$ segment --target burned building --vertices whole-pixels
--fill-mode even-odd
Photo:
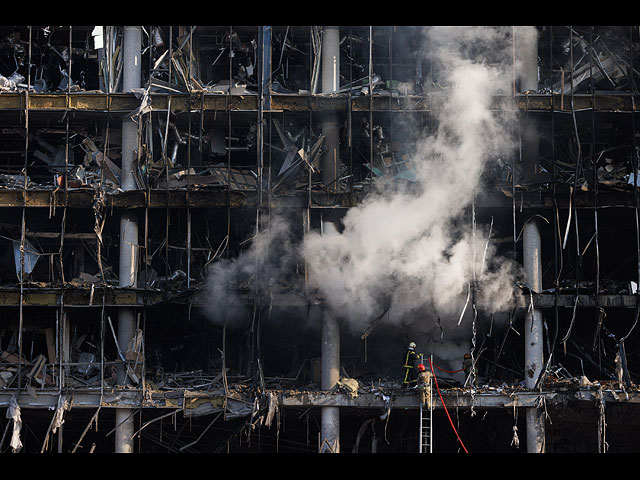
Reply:
[[[638,413],[640,238],[636,128],[639,27],[566,26],[508,27],[304,26],[0,26],[0,315],[1,452],[283,452],[400,452],[404,453],[635,452]],[[405,384],[404,353],[412,341],[429,382]]]

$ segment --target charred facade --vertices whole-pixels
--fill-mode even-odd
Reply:
[[[419,452],[426,444],[432,452],[635,452],[638,416],[640,239],[637,127],[639,27],[567,26],[509,27],[309,26],[0,26],[0,392],[2,452]],[[402,354],[412,340],[433,377],[429,442],[425,442],[419,391],[403,387]],[[465,352],[475,366],[469,379],[461,369]]]

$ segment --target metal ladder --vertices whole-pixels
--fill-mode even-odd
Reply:
[[[420,406],[419,410],[420,422],[419,447],[419,453],[432,453],[432,424],[433,400],[431,396],[432,390],[432,376],[427,391],[427,397],[429,400],[427,409],[422,401],[421,396],[419,396],[419,400]]]

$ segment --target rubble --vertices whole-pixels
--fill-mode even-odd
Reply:
[[[342,377],[337,383],[338,388],[345,390],[351,398],[355,398],[358,396],[359,384],[356,379],[350,378]]]

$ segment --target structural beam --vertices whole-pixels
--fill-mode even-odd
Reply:
[[[108,307],[130,307],[137,308],[162,304],[163,302],[188,303],[193,307],[201,307],[207,304],[207,294],[196,288],[187,289],[180,297],[167,295],[165,291],[139,288],[105,288],[99,285],[80,285],[66,284],[64,289],[64,308],[102,308],[103,304]],[[574,308],[577,301],[580,308],[613,308],[636,309],[638,305],[638,295],[606,294],[597,295],[553,294],[532,294],[533,307],[537,309]],[[21,297],[19,288],[0,287],[0,306],[9,307],[16,307],[21,304],[25,307],[58,307],[62,306],[63,296],[61,289],[54,287],[40,287],[36,290],[26,290]],[[321,299],[314,296],[305,297],[289,294],[273,294],[273,304],[293,308],[308,308],[308,301],[321,302]],[[237,294],[250,302],[251,294],[239,290]],[[522,308],[529,308],[528,304]]]
[[[254,208],[258,206],[257,192],[248,190],[235,190],[227,191],[225,186],[203,188],[193,183],[189,188],[170,190],[153,189],[145,190],[133,190],[115,193],[105,192],[105,203],[108,208],[128,208],[132,209],[153,208]],[[16,207],[39,208],[67,207],[72,208],[85,208],[91,204],[95,190],[87,187],[67,190],[66,195],[54,193],[53,189],[20,189],[0,188],[0,208]],[[499,189],[494,191],[484,192],[475,205],[478,210],[499,208],[512,209],[514,205],[518,210],[527,208],[547,211],[549,216],[556,208],[568,208],[570,203],[569,195],[560,193],[554,197],[551,192],[518,189],[515,201]],[[320,209],[349,208],[361,203],[367,192],[366,186],[361,191],[339,192],[315,191],[303,191],[288,193],[284,195],[272,195],[267,199],[269,208],[315,208]],[[626,208],[635,209],[634,191],[630,185],[620,186],[626,190],[598,190],[598,205],[599,209],[610,208]],[[580,210],[594,208],[593,192],[576,192],[571,205]]]
[[[0,111],[24,111],[28,106],[29,111],[60,112],[125,114],[139,107],[140,101],[134,94],[121,92],[113,93],[89,92],[29,93],[27,101],[25,92],[3,92],[0,96]],[[367,96],[356,97],[349,99],[348,94],[334,94],[330,96],[305,94],[289,95],[271,93],[271,111],[305,112],[310,111],[318,112],[331,110],[346,112],[350,107],[352,111],[396,111],[431,111],[431,102],[428,95],[413,95],[393,97],[374,94],[371,105]],[[201,109],[205,112],[254,111],[258,109],[259,98],[257,94],[225,95],[210,93],[152,93],[150,108],[156,112],[166,112],[168,108],[175,114]],[[495,95],[490,105],[492,109],[516,110],[536,112],[560,112],[571,113],[571,103],[566,96],[558,94],[542,94],[529,93],[512,95]],[[592,110],[598,112],[640,112],[640,104],[633,95],[625,93],[597,93],[593,94],[573,94],[574,110]]]
[[[640,393],[615,389],[584,388],[561,391],[543,391],[539,392],[519,391],[484,393],[459,390],[442,390],[441,395],[447,409],[456,408],[481,408],[494,409],[535,407],[543,399],[550,408],[556,405],[561,407],[570,403],[581,402],[586,406],[598,401],[601,392],[603,401],[609,404],[625,404],[636,405],[640,404]],[[105,390],[101,395],[100,388],[92,390],[75,389],[68,397],[71,409],[100,407],[129,409],[134,408],[175,409],[184,409],[185,416],[209,413],[224,407],[225,395],[182,390],[159,392],[148,392],[144,396],[141,391],[122,389]],[[388,408],[402,410],[419,410],[419,395],[393,395],[386,400],[382,395],[371,393],[361,393],[354,397],[345,393],[278,391],[279,405],[285,408],[319,408],[326,407],[370,409],[380,411]],[[18,402],[22,409],[55,409],[60,395],[59,391],[37,390],[37,397],[25,391],[18,396]],[[0,395],[0,408],[7,408],[16,391],[2,391]],[[434,410],[444,410],[443,403],[437,395],[433,397]]]

